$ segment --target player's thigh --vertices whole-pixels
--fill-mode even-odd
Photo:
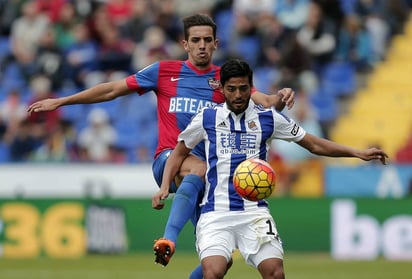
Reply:
[[[205,178],[204,177],[206,173],[206,163],[201,159],[195,155],[191,154],[189,154],[185,159],[183,162],[179,171],[179,173],[180,179],[189,174],[192,174],[197,175],[203,178]]]
[[[196,231],[196,246],[199,257],[202,260],[208,257],[215,256],[221,256],[225,258],[226,264],[231,261],[232,252],[236,247],[236,243],[235,236],[232,230],[233,226],[231,226],[234,221],[226,216],[221,216],[213,211],[208,213],[202,214],[197,224]]]
[[[247,263],[255,267],[256,267],[266,259],[275,258],[283,259],[283,247],[272,216],[270,214],[267,209],[259,209],[254,212],[244,213],[242,217],[244,223],[236,228],[237,234],[243,237],[238,237],[238,246],[241,253]]]

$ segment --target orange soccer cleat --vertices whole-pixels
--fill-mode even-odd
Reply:
[[[170,259],[174,253],[175,251],[175,246],[174,242],[171,241],[164,238],[159,238],[161,239],[156,240],[153,247],[154,252],[155,256],[155,263],[159,263],[163,266],[165,266],[169,263]]]

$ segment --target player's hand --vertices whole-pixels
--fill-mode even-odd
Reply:
[[[293,107],[295,101],[294,98],[295,92],[290,88],[284,88],[280,90],[276,93],[281,97],[281,101],[285,103],[289,110]]]
[[[45,100],[38,101],[30,105],[27,110],[28,113],[37,112],[41,112],[52,111],[58,108],[59,106],[59,104],[58,99],[43,99]]]
[[[360,157],[360,158],[366,161],[376,160],[380,160],[380,162],[384,165],[386,165],[388,156],[383,150],[374,147],[366,149]]]
[[[156,209],[158,210],[163,209],[164,205],[164,200],[168,197],[169,193],[168,189],[167,191],[160,189],[157,193],[153,195],[152,200],[152,208]]]

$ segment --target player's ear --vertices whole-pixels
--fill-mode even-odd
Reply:
[[[186,40],[182,40],[181,43],[185,51],[188,52],[189,51],[188,46],[188,42]]]

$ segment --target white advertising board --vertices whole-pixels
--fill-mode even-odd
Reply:
[[[103,165],[81,164],[66,164],[58,165],[54,164],[46,165],[17,164],[15,165],[0,165],[0,198],[6,198],[25,197],[30,198],[34,197],[73,198],[84,197],[88,196],[95,197],[109,196],[119,198],[151,197],[157,191],[158,187],[152,175],[151,164],[127,165]]]

